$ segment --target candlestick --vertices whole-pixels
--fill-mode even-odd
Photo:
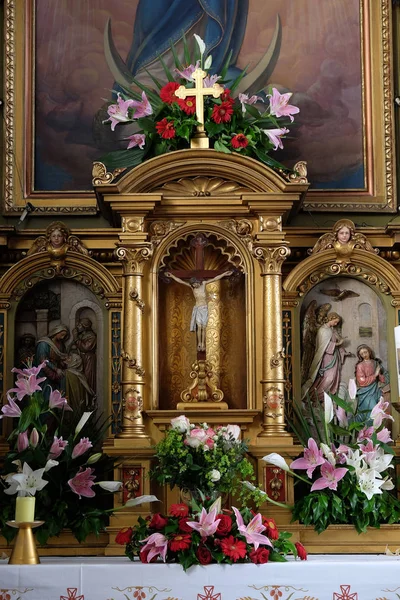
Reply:
[[[6,523],[11,527],[18,528],[18,532],[9,561],[9,564],[39,564],[40,560],[37,551],[32,529],[41,525],[45,522],[43,521],[23,522],[9,521]]]
[[[34,522],[35,504],[35,496],[29,496],[23,497],[18,495],[16,499],[16,504],[15,521],[20,523],[29,522]]]

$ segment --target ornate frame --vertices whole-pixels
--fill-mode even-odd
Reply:
[[[305,206],[307,210],[330,211],[361,211],[365,212],[384,211],[390,213],[396,211],[396,175],[395,171],[394,126],[392,32],[392,0],[359,0],[360,19],[362,32],[362,53],[361,60],[363,109],[365,184],[363,189],[343,190],[314,190],[309,193]],[[35,27],[34,16],[35,0],[20,2],[13,0],[5,0],[5,52],[4,63],[5,81],[4,88],[5,106],[3,184],[4,198],[3,213],[8,214],[20,213],[30,199],[34,204],[36,214],[95,214],[96,202],[93,192],[38,192],[33,189],[32,169],[33,165],[32,152],[34,144],[33,92],[34,86]],[[25,130],[16,127],[16,123],[26,123]]]

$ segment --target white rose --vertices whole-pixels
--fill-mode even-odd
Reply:
[[[180,416],[175,418],[171,420],[171,425],[173,430],[174,429],[181,433],[185,433],[190,430],[190,423],[186,416],[182,415]]]
[[[211,482],[213,482],[214,483],[219,481],[221,477],[221,475],[219,471],[215,469],[214,468],[211,472],[210,477]]]

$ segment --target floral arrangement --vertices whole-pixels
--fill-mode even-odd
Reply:
[[[138,523],[134,527],[121,530],[116,537],[116,542],[126,546],[125,553],[131,560],[138,558],[144,563],[154,562],[160,558],[165,562],[178,562],[185,570],[194,565],[206,565],[212,563],[248,563],[263,564],[269,561],[285,561],[288,552],[303,560],[308,557],[305,548],[297,541],[294,545],[290,540],[291,534],[284,532],[279,533],[275,521],[245,509],[241,511],[234,507],[230,510],[221,510],[220,498],[207,509],[204,505],[201,510],[192,508],[185,504],[171,504],[168,516],[158,513],[145,518],[139,517]]]
[[[167,432],[163,440],[158,443],[155,448],[155,454],[156,464],[151,473],[152,478],[160,483],[190,491],[193,495],[198,497],[199,491],[206,496],[215,497],[220,494],[233,494],[239,491],[244,492],[242,481],[253,477],[253,467],[246,457],[247,446],[245,442],[240,439],[240,427],[236,425],[219,426],[213,429],[206,423],[197,426],[191,423],[186,416],[182,415],[171,420],[171,427]]]
[[[353,524],[359,533],[366,531],[367,527],[379,527],[383,523],[397,523],[400,518],[400,502],[392,491],[395,487],[390,474],[393,467],[394,452],[388,444],[393,441],[384,422],[394,419],[387,412],[389,403],[382,398],[368,414],[358,413],[354,406],[357,388],[354,380],[350,380],[349,387],[350,403],[337,397],[324,394],[324,407],[319,409],[310,403],[312,427],[299,410],[296,411],[299,427],[294,427],[296,435],[304,445],[303,455],[288,465],[283,457],[275,453],[265,456],[264,460],[282,468],[300,481],[301,492],[292,509],[293,520],[297,520],[306,525],[314,525],[316,531],[321,532],[331,524]],[[297,471],[305,471],[307,477],[300,475]]]
[[[196,98],[191,96],[181,99],[175,94],[181,85],[191,88],[196,86],[192,75],[198,67],[207,71],[212,67],[212,55],[205,57],[205,44],[199,36],[195,35],[197,44],[194,59],[190,57],[188,46],[184,44],[185,66],[179,59],[175,49],[171,47],[175,62],[175,69],[171,71],[160,56],[159,60],[165,73],[167,82],[160,82],[151,75],[156,89],[151,89],[133,78],[132,87],[116,92],[116,102],[110,103],[107,109],[108,117],[104,122],[109,122],[112,131],[123,126],[126,135],[121,135],[124,149],[109,153],[100,159],[109,168],[135,166],[146,159],[172,151],[189,147],[191,140],[200,124],[196,117]],[[229,56],[220,74],[207,75],[203,81],[203,87],[212,88],[217,84],[223,88],[220,97],[204,96],[204,129],[214,150],[226,153],[237,153],[254,158],[274,167],[290,171],[270,156],[271,152],[283,147],[283,139],[289,132],[288,126],[294,121],[293,115],[299,113],[299,108],[289,104],[291,93],[280,93],[275,87],[267,94],[249,96],[243,93],[233,96],[245,72],[229,83],[226,78],[230,58]]]
[[[41,377],[45,362],[37,366],[11,370],[17,374],[15,387],[7,392],[7,403],[1,408],[1,417],[14,418],[15,427],[8,439],[11,448],[4,458],[0,480],[0,531],[9,542],[14,537],[16,530],[7,526],[6,522],[14,519],[16,496],[36,496],[36,519],[46,521],[36,532],[37,540],[43,545],[50,536],[58,535],[63,528],[70,528],[78,541],[82,541],[91,533],[98,534],[108,523],[109,513],[113,510],[102,496],[118,491],[122,483],[103,479],[112,471],[113,461],[100,451],[96,451],[109,425],[95,420],[92,412],[86,412],[74,418],[70,406],[59,390],[53,389],[45,383],[47,377]]]

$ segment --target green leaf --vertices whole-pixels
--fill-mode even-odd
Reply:
[[[247,104],[245,104],[245,106],[246,112],[256,119],[260,118],[260,114],[257,108],[254,106]]]
[[[231,152],[225,145],[217,140],[214,144],[214,149],[220,152],[230,154]]]
[[[100,162],[104,163],[108,170],[112,171],[116,168],[127,168],[136,166],[142,162],[143,158],[144,152],[138,148],[131,148],[133,149],[114,151],[102,156],[99,160]]]
[[[157,57],[163,68],[165,74],[169,82],[175,82],[175,78],[174,77],[164,60],[161,55],[157,54]]]

